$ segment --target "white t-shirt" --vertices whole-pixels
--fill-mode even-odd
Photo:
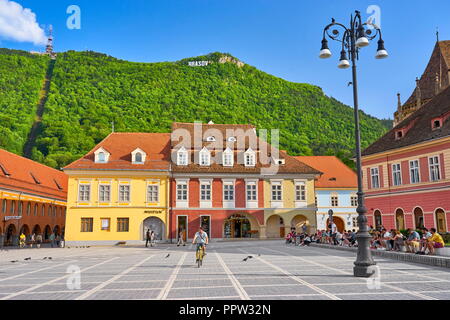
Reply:
[[[337,231],[337,227],[335,223],[332,223],[332,228],[331,226],[332,232],[332,233],[336,233]]]
[[[195,235],[196,239],[196,243],[200,243],[205,244],[208,237],[206,232],[201,232],[203,233],[197,232]]]

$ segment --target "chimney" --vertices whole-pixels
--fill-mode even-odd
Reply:
[[[419,82],[419,78],[416,78],[416,94],[417,108],[420,108],[421,106],[421,92]]]
[[[400,93],[397,93],[398,103],[398,112],[401,112],[402,108],[401,100],[401,96]]]

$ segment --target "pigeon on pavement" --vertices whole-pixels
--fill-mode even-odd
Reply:
[[[15,263],[19,261],[17,260],[13,260],[15,261],[10,261],[11,263]]]
[[[171,255],[169,253],[165,258],[167,258]]]
[[[23,259],[26,261],[31,260],[31,257],[29,257],[27,258]]]

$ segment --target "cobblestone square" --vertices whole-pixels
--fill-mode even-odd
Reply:
[[[199,269],[195,263],[195,252],[193,246],[179,247],[169,244],[160,244],[153,248],[135,247],[102,247],[51,249],[47,248],[2,251],[0,263],[0,300],[107,300],[111,299],[132,300],[267,300],[450,300],[450,269],[396,261],[380,257],[375,257],[381,277],[369,280],[353,277],[354,253],[326,248],[286,246],[282,241],[242,241],[237,242],[217,242],[209,244],[203,266]],[[251,256],[247,261],[242,260]]]

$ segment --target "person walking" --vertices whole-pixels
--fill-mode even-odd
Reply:
[[[20,248],[25,248],[26,242],[26,237],[24,233],[22,232],[20,235],[19,240],[20,246],[19,244]]]
[[[146,242],[145,247],[147,248],[150,241],[150,229],[147,229],[146,234]]]
[[[51,247],[54,248],[55,242],[55,238],[56,238],[54,233],[51,234],[49,239],[51,243]]]
[[[179,231],[177,245],[178,246],[182,245],[185,246],[184,237],[184,231],[182,229]]]
[[[56,236],[56,246],[59,248],[61,245],[61,237],[58,233]]]
[[[34,243],[35,243],[36,239],[36,236],[34,232],[31,236],[30,241],[30,248],[32,248]]]
[[[150,246],[153,247],[155,243],[155,234],[153,230],[150,232]]]
[[[42,243],[43,239],[41,234],[38,234],[36,237],[36,245],[38,249],[40,248]]]

